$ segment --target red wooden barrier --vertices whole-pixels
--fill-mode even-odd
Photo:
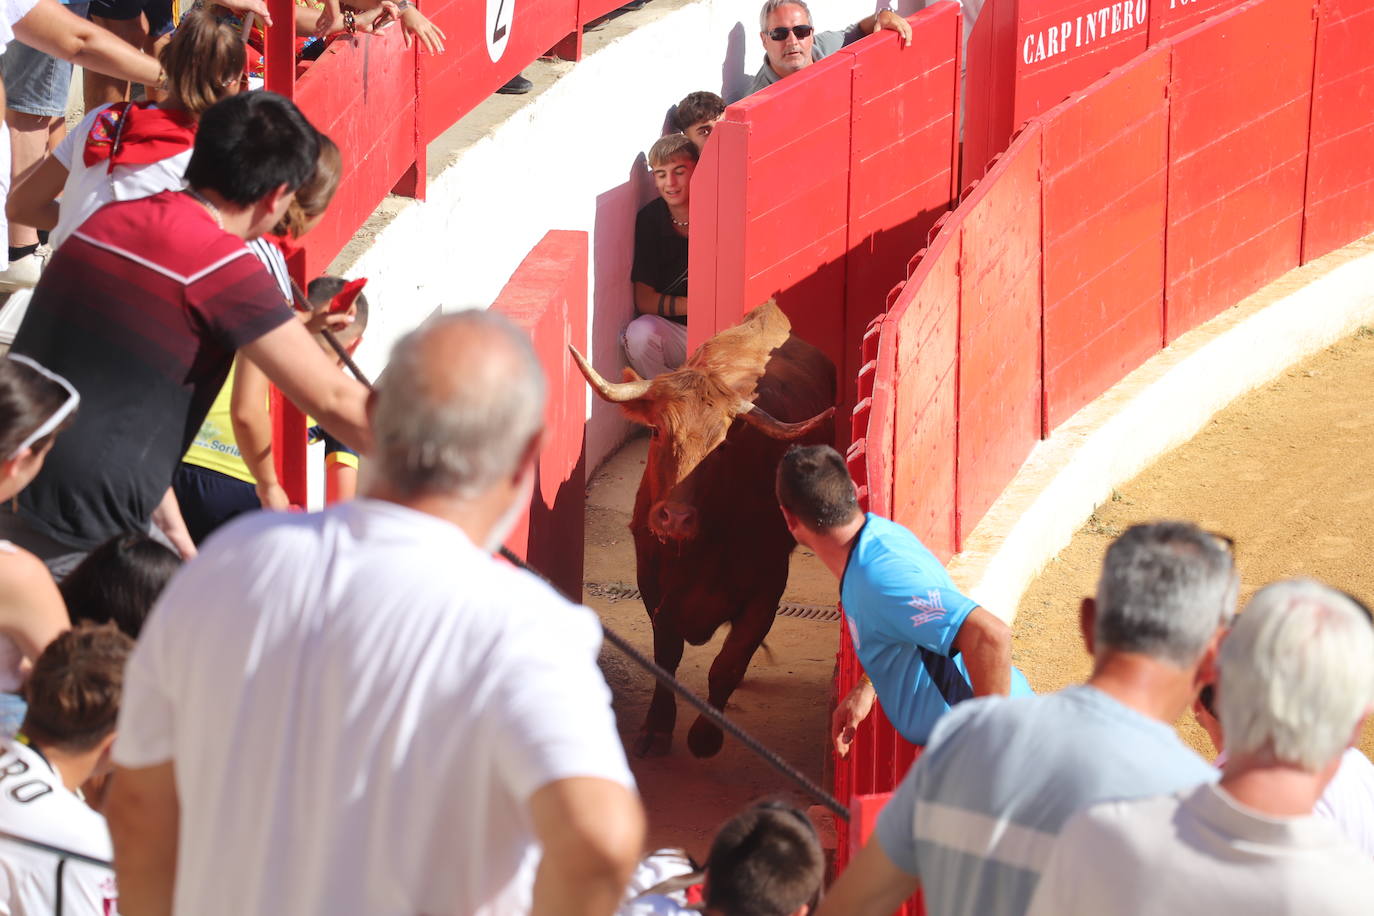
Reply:
[[[959,209],[963,212],[961,250],[959,258],[960,310],[958,407],[957,522],[960,543],[1018,471],[1041,432],[1041,319],[1040,183],[1041,129],[1032,121]]]
[[[1314,53],[1315,23],[1311,0],[1253,0],[1174,39],[1171,84],[1165,337],[1170,342],[1300,263],[1300,253]]]
[[[1374,50],[1374,6],[1366,0],[1322,0],[1318,25],[1302,258],[1306,262],[1374,231]]]
[[[1148,42],[1152,45],[1181,33],[1209,18],[1239,5],[1239,0],[1156,0],[1151,4]]]
[[[1045,435],[1162,347],[1165,207],[1167,170],[1169,49],[1162,46],[1149,51],[1040,118],[1043,139],[1044,363],[1044,431]]]
[[[1082,89],[1146,49],[1149,27],[1148,0],[988,0],[970,37],[963,175],[965,184],[984,175],[992,157],[1005,148],[1016,128],[1029,118],[1058,104],[1072,92]]]
[[[419,104],[416,92],[416,50],[404,47],[399,29],[394,27],[379,34],[336,39],[295,83],[293,99],[313,124],[339,146],[343,161],[342,182],[322,222],[305,239],[304,277],[319,276],[387,194],[408,179],[410,193],[418,193],[417,180],[423,181],[426,145],[419,140]]]
[[[859,341],[869,320],[883,309],[886,292],[899,278],[908,253],[953,200],[960,17],[956,5],[942,1],[912,18],[913,45],[905,50],[891,33],[875,34],[728,108],[694,176],[691,220],[694,226],[689,263],[693,292],[688,344],[694,347],[768,297],[775,295],[800,336],[821,347],[835,363],[841,379],[854,379]],[[856,389],[845,390],[842,407],[856,403]]]
[[[530,251],[492,306],[529,332],[548,382],[545,437],[539,460],[538,477],[529,515],[508,538],[506,544],[576,601],[582,593],[585,474],[584,429],[586,413],[586,385],[569,354],[568,343],[586,344],[588,245],[586,231],[551,231]]]
[[[548,578],[576,601],[582,593],[583,546],[582,531],[585,497],[585,457],[583,443],[587,391],[568,353],[568,343],[585,343],[588,254],[587,233],[579,231],[551,231],[531,250],[491,306],[529,332],[548,383],[545,434],[529,516],[512,533],[505,544]]]
[[[918,260],[890,316],[896,354],[894,374],[895,401],[892,518],[910,529],[944,562],[958,550],[956,467],[958,428],[960,262],[962,253],[961,216],[957,213]]]
[[[852,354],[873,317],[883,312],[891,285],[901,280],[911,252],[921,246],[934,223],[958,196],[957,127],[962,17],[958,7],[946,1],[930,8],[916,26],[911,48],[895,52],[891,41],[860,42],[845,51],[853,56],[849,179],[848,254],[846,261],[846,354]]]
[[[448,36],[444,55],[422,55],[419,76],[423,108],[422,137],[427,144],[536,59],[572,33],[578,33],[578,0],[437,0],[425,6],[425,12]]]

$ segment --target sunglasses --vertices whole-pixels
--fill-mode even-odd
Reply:
[[[812,35],[814,31],[814,27],[810,25],[797,25],[790,28],[784,27],[777,27],[770,30],[766,33],[773,41],[780,42],[785,41],[790,33],[800,40],[803,40]]]
[[[79,404],[80,398],[78,392],[69,381],[44,367],[35,361],[25,356],[11,353],[9,359],[27,366],[65,390],[66,396],[64,403],[57,408],[52,415],[29,434],[6,460],[14,458],[57,429],[75,410]]]

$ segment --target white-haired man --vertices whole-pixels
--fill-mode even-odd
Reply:
[[[258,914],[611,914],[642,847],[644,820],[596,660],[602,634],[595,615],[566,601],[532,576],[496,562],[491,555],[529,500],[544,414],[544,378],[527,339],[499,314],[475,311],[441,317],[401,340],[369,406],[374,449],[365,498],[313,515],[257,514],[224,528],[167,589],[144,629],[128,670],[109,816],[125,913]]]
[[[817,33],[812,24],[810,11],[804,0],[766,0],[760,12],[760,37],[765,53],[765,61],[755,76],[750,93],[763,89],[877,30],[890,30],[898,33],[904,47],[911,43],[911,27],[904,18],[888,9],[884,9],[842,30]]]
[[[1095,666],[1087,683],[1042,696],[974,699],[955,706],[936,724],[931,739],[880,816],[874,836],[839,879],[822,905],[820,916],[886,916],[923,886],[929,911],[944,916],[1020,916],[1025,912],[1061,827],[1074,813],[1103,800],[1161,794],[1216,779],[1216,771],[1179,740],[1172,726],[1212,676],[1216,646],[1234,611],[1237,579],[1228,543],[1185,522],[1163,522],[1131,527],[1108,548],[1095,600],[1084,598],[1081,610],[1082,632]]]
[[[1374,864],[1334,825],[1311,814],[1374,704],[1374,627],[1348,596],[1308,579],[1275,583],[1256,593],[1221,647],[1217,699],[1229,754],[1220,782],[1161,797],[1101,804],[1079,814],[1065,826],[1031,907],[1031,916],[1243,913],[1249,916],[1309,913],[1337,916],[1368,914],[1374,907]]]

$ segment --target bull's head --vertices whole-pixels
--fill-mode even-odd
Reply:
[[[687,541],[697,535],[699,519],[688,477],[724,440],[737,417],[773,439],[792,440],[806,435],[834,414],[834,407],[801,422],[782,422],[754,404],[755,386],[763,374],[769,354],[787,340],[791,326],[772,302],[751,313],[741,325],[723,332],[702,346],[682,368],[650,379],[642,379],[631,369],[624,369],[624,381],[615,384],[604,379],[574,347],[569,346],[576,363],[597,395],[606,401],[618,404],[627,417],[651,428],[651,443],[645,475],[648,501],[648,526],[660,540]]]

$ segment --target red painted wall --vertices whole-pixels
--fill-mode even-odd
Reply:
[[[1166,269],[1165,340],[1171,341],[1300,263],[1316,23],[1310,0],[1253,0],[1172,40]]]
[[[1374,231],[1374,5],[1365,0],[1322,0],[1318,25],[1304,226],[1303,262],[1317,257]]]
[[[695,226],[689,259],[693,295],[688,341],[693,348],[764,300],[775,296],[799,335],[825,350],[848,385],[841,398],[846,409],[857,400],[855,353],[869,320],[884,310],[887,292],[901,277],[907,258],[954,199],[960,17],[957,5],[942,1],[912,18],[913,46],[903,49],[894,34],[881,31],[728,108],[694,175],[691,220]]]
[[[1041,268],[1040,183],[1041,129],[1033,121],[997,162],[960,208],[964,218],[945,227],[961,230],[959,347],[957,492],[956,515],[960,544],[1016,473],[1041,433]]]
[[[1048,433],[1162,347],[1166,180],[1167,175],[1169,48],[1157,46],[1042,116],[1043,232],[1044,433]]]
[[[545,435],[530,513],[505,543],[574,600],[581,600],[586,472],[583,436],[586,413],[587,387],[569,352],[568,345],[586,340],[588,237],[583,231],[550,231],[526,257],[491,307],[528,331],[548,381]]]

